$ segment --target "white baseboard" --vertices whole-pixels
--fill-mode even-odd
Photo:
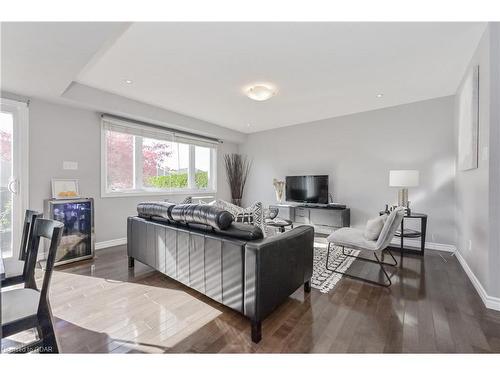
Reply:
[[[480,281],[476,277],[464,258],[462,256],[458,250],[455,254],[458,260],[465,272],[468,276],[471,282],[478,293],[483,302],[487,308],[495,310],[500,311],[500,298],[489,296],[486,292]]]
[[[430,242],[425,242],[425,250],[434,250],[448,252],[452,252],[452,253],[456,252],[456,245],[445,244]],[[420,239],[414,239],[404,238],[404,245],[417,248],[420,248],[421,244]],[[400,246],[400,238],[394,237],[392,241],[391,240],[391,245]]]
[[[117,238],[119,239],[107,240],[109,241],[96,242],[95,245],[95,250],[99,250],[111,247],[123,245],[127,244],[127,238]]]
[[[500,298],[494,297],[487,294],[484,288],[460,253],[454,245],[426,242],[425,246],[426,250],[435,250],[454,253],[458,260],[483,302],[487,308],[500,311]],[[405,239],[403,244],[413,247],[420,247],[420,239]],[[390,243],[399,247],[400,244],[400,238],[396,238]]]

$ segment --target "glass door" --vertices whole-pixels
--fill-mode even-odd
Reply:
[[[27,185],[28,171],[27,165],[28,161],[28,109],[26,103],[19,102],[0,98],[0,254],[3,258],[18,257],[24,212],[27,207],[28,195]]]

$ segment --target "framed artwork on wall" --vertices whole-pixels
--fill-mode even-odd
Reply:
[[[459,93],[458,99],[459,103],[458,124],[459,137],[458,152],[458,168],[462,171],[478,168],[478,150],[479,128],[479,66],[475,65],[468,72]]]
[[[80,198],[79,188],[79,184],[77,179],[52,179],[51,183],[52,187],[52,199],[73,199]]]

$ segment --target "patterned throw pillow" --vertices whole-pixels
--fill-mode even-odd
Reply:
[[[223,209],[232,213],[235,218],[235,222],[244,223],[254,225],[260,227],[265,237],[266,235],[266,227],[264,219],[263,210],[263,206],[261,202],[255,202],[252,206],[245,208],[240,207],[226,201],[217,199],[215,202],[215,205]]]

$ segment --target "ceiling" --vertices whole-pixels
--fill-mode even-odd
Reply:
[[[128,98],[187,115],[245,133],[249,133],[454,94],[459,82],[485,28],[485,23],[131,23],[60,23],[38,24],[2,24],[2,89],[28,95],[59,96],[73,81]],[[268,101],[258,102],[248,99],[243,92],[245,85],[259,82],[271,82],[279,88],[278,94]]]
[[[128,24],[123,23],[63,22],[17,22],[13,23],[1,22],[1,62],[0,66],[2,90],[11,91],[22,95],[51,98],[60,96],[88,63],[96,55],[113,41],[124,31]]]

